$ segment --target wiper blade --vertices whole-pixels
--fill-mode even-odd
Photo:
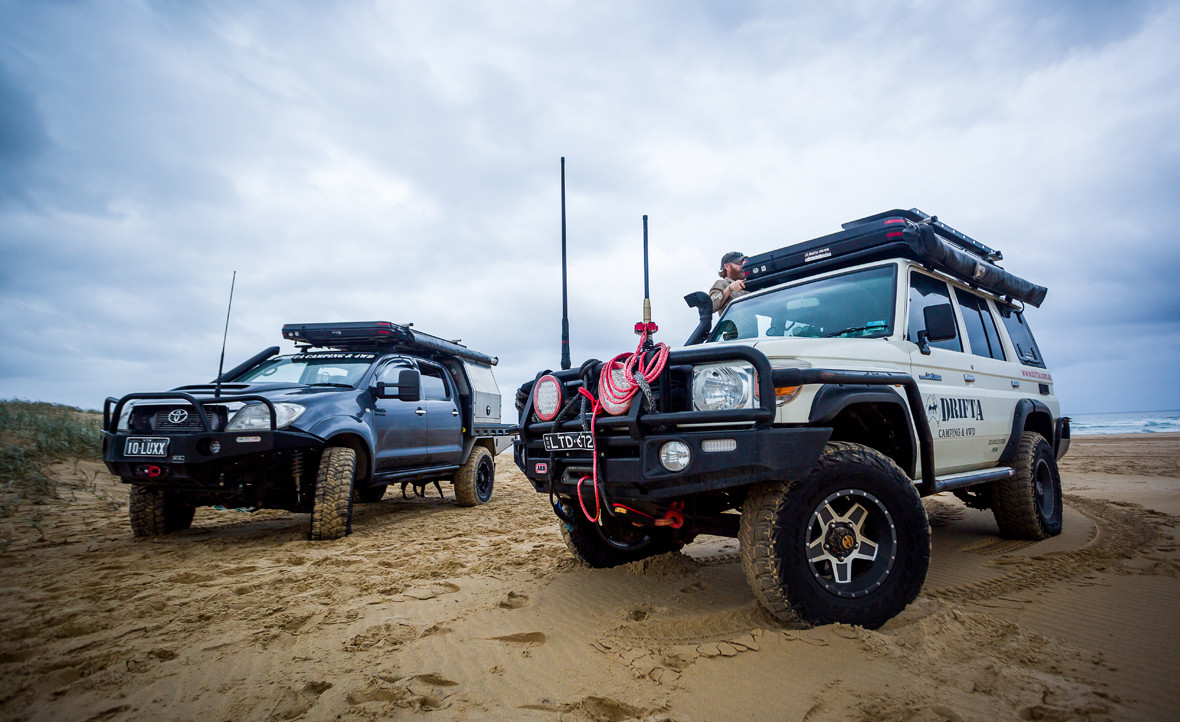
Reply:
[[[884,330],[886,327],[875,324],[855,327],[849,327],[836,332],[823,335],[824,338],[831,338],[841,336],[845,334],[850,333],[871,330]]]
[[[354,388],[351,384],[340,383],[334,382],[316,382],[318,383],[305,384],[308,386],[316,386],[349,388]]]

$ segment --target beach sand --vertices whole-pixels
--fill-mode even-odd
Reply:
[[[58,464],[59,500],[41,507],[24,502],[0,522],[0,718],[41,720],[158,719],[373,719],[428,714],[431,719],[908,720],[1172,720],[1179,716],[1180,556],[1174,537],[1180,506],[1180,434],[1077,438],[1062,465],[1065,494],[1064,534],[1039,543],[1000,538],[990,513],[968,509],[948,493],[926,500],[933,529],[933,563],[922,595],[879,631],[836,625],[811,628],[777,623],[757,607],[740,570],[736,540],[706,537],[675,554],[611,570],[589,570],[572,562],[544,496],[534,493],[507,453],[498,457],[495,496],[483,508],[459,509],[451,497],[403,500],[394,490],[379,504],[357,506],[353,536],[334,542],[307,542],[307,515],[199,510],[191,530],[160,539],[134,540],[127,523],[127,489],[95,462]]]

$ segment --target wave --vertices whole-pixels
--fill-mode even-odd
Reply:
[[[1152,412],[1130,412],[1095,414],[1080,414],[1070,415],[1072,435],[1148,433],[1159,433],[1180,432],[1180,411],[1154,411]]]

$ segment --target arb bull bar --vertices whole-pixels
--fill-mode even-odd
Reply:
[[[667,369],[656,384],[660,397],[660,412],[645,411],[642,395],[637,397],[624,415],[599,417],[595,423],[599,482],[606,494],[613,499],[662,501],[700,492],[715,491],[767,481],[789,481],[801,478],[812,469],[833,431],[829,426],[775,426],[775,388],[813,384],[838,384],[901,387],[917,433],[924,487],[933,488],[933,443],[916,381],[907,374],[816,369],[772,369],[766,355],[748,346],[709,346],[671,351]],[[589,451],[545,451],[542,438],[545,433],[582,430],[579,416],[559,422],[528,422],[532,417],[532,394],[528,395],[521,415],[521,433],[515,449],[516,461],[538,492],[550,491],[566,497],[575,495],[578,478],[590,475],[593,459]],[[702,411],[667,410],[671,391],[669,378],[679,369],[683,378],[693,365],[739,360],[750,363],[757,372],[758,406],[749,409]],[[671,473],[658,462],[659,447],[672,439],[687,444],[692,455],[685,470]],[[573,371],[556,373],[572,403],[577,403],[577,390],[583,382]],[[724,441],[708,445],[725,451],[704,451],[703,441]]]

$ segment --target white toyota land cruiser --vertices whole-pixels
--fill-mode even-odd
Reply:
[[[538,490],[549,493],[571,551],[590,566],[609,566],[677,548],[701,532],[739,537],[743,568],[758,601],[780,618],[879,626],[917,597],[926,576],[930,551],[929,527],[920,497],[950,491],[975,508],[992,509],[1001,534],[1039,540],[1061,532],[1062,502],[1057,461],[1069,448],[1069,420],[1061,416],[1049,373],[1024,316],[1024,304],[1039,306],[1047,291],[997,267],[1002,255],[919,211],[893,210],[848,223],[838,233],[749,258],[745,267],[750,294],[730,303],[713,328],[709,300],[703,293],[685,298],[700,310],[701,322],[686,346],[669,352],[663,373],[629,407],[596,419],[586,440],[584,389],[599,389],[601,363],[540,376],[521,390],[521,434],[515,460]],[[581,485],[593,473],[595,498]],[[597,520],[584,510],[602,500]]]

